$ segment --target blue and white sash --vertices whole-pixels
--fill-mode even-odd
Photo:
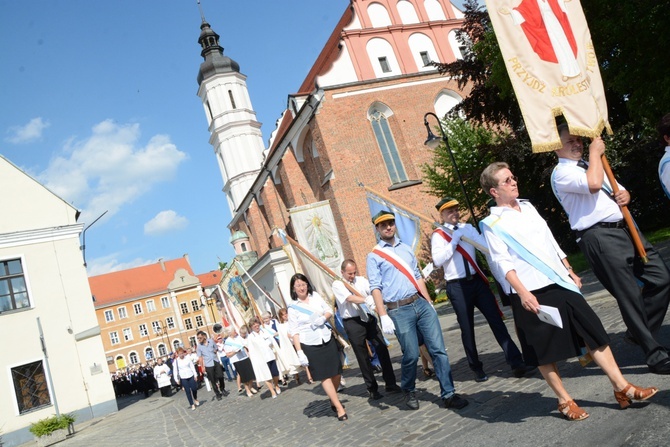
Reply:
[[[303,313],[311,317],[311,316],[315,314],[315,312],[311,310],[297,304],[292,304],[288,306],[288,307]],[[325,325],[326,327],[332,330],[332,328],[331,324],[327,321],[326,320]]]
[[[243,349],[245,347],[241,344],[237,343],[233,341],[228,338],[224,343],[225,346],[228,346],[233,348],[239,350]]]
[[[480,228],[483,232],[483,225],[488,226],[494,234],[500,238],[526,262],[538,270],[559,286],[577,293],[581,295],[581,292],[575,283],[571,281],[567,281],[561,273],[554,269],[555,263],[550,261],[544,251],[525,240],[524,236],[513,228],[503,228],[509,225],[505,225],[501,216],[495,216],[491,215],[480,222]],[[529,247],[533,250],[531,251],[525,247]]]
[[[662,172],[666,166],[670,164],[670,156],[664,156],[659,164],[658,173],[660,178]],[[667,189],[665,184],[661,180],[661,185],[663,190],[668,197],[669,199],[670,197],[670,191]],[[670,169],[670,166],[668,166],[668,169]]]

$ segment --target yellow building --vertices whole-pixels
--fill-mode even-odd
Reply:
[[[181,258],[101,275],[90,277],[89,282],[93,296],[96,314],[100,327],[107,362],[112,372],[143,363],[174,351],[179,346],[194,346],[196,331],[201,330],[211,333],[211,326],[222,319],[214,302],[202,291],[218,284],[222,272],[214,271],[198,276],[193,274],[187,255]]]

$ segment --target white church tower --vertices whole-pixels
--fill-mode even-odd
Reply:
[[[201,54],[205,60],[200,67],[197,79],[199,86],[198,95],[201,99],[208,120],[210,135],[210,143],[213,147],[223,179],[223,190],[226,195],[232,216],[249,190],[261,167],[264,148],[261,131],[261,124],[256,119],[247,88],[245,75],[241,74],[237,63],[223,54],[223,49],[219,44],[219,35],[214,32],[202,14],[201,32],[198,41],[202,49]]]

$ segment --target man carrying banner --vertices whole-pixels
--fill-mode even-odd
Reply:
[[[349,342],[354,352],[371,400],[377,400],[383,397],[379,392],[367,345],[368,340],[374,346],[380,362],[386,391],[391,392],[400,392],[401,388],[397,385],[393,367],[387,347],[383,337],[379,330],[375,316],[368,312],[372,299],[370,292],[370,285],[367,279],[361,276],[357,276],[357,267],[354,261],[347,258],[341,265],[342,278],[361,295],[355,294],[340,280],[333,281],[332,290],[337,302],[337,310],[343,321],[344,328],[349,338]]]
[[[401,365],[401,387],[405,395],[405,403],[410,410],[417,410],[420,406],[415,392],[416,370],[421,340],[425,344],[432,359],[445,408],[460,409],[468,405],[468,401],[455,392],[449,359],[445,347],[440,323],[436,312],[431,302],[415,256],[410,247],[396,239],[395,215],[389,211],[382,210],[373,217],[372,221],[381,238],[378,244],[367,257],[366,267],[375,304],[385,334],[391,334],[395,332],[403,353]]]
[[[555,151],[558,156],[558,163],[552,174],[552,189],[568,216],[571,228],[575,231],[577,242],[597,278],[616,299],[628,330],[624,340],[640,346],[646,357],[646,362],[651,372],[657,374],[670,374],[670,360],[667,349],[655,339],[661,326],[670,302],[670,271],[652,245],[639,234],[648,258],[646,263],[636,254],[629,230],[624,222],[620,206],[628,205],[631,195],[619,185],[619,192],[612,194],[612,189],[604,175],[604,170],[601,158],[605,150],[605,144],[600,137],[594,138],[589,147],[589,162],[582,161],[583,147],[581,138],[571,134],[567,125],[563,124],[558,127],[562,148]]]
[[[468,363],[474,373],[476,382],[483,382],[489,379],[478,356],[475,338],[474,319],[474,307],[478,309],[486,319],[498,343],[503,350],[507,363],[511,366],[514,376],[518,378],[536,368],[529,368],[524,364],[522,354],[511,338],[503,321],[494,296],[489,286],[488,280],[476,262],[475,247],[461,239],[462,235],[485,246],[486,240],[472,225],[460,222],[459,201],[449,197],[441,199],[435,206],[445,227],[452,230],[451,234],[439,226],[431,235],[431,252],[435,267],[443,267],[448,297],[456,314],[461,331],[461,337]]]

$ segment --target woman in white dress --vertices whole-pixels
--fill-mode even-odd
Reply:
[[[248,353],[252,363],[257,383],[258,382],[264,381],[269,388],[272,398],[276,398],[281,391],[278,385],[278,374],[275,355],[272,349],[272,342],[271,337],[264,332],[260,331],[261,322],[256,316],[250,320],[249,325],[251,330],[248,336]]]
[[[277,329],[280,341],[279,348],[280,355],[284,364],[287,368],[286,374],[294,377],[296,384],[300,384],[299,374],[300,362],[292,342],[292,337],[289,332],[288,315],[287,309],[280,309],[278,312],[279,323],[277,325]],[[309,382],[312,383],[311,375],[309,374],[309,370],[305,368],[307,372]]]

